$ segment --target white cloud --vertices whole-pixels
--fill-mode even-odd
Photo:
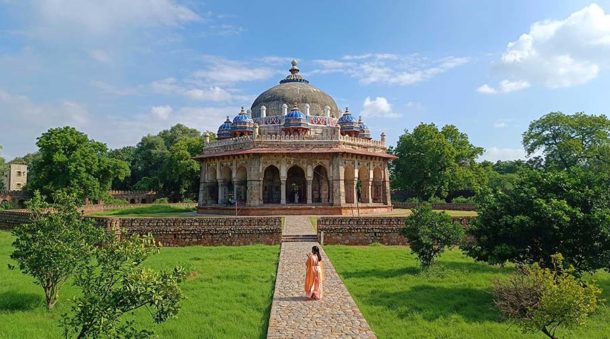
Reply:
[[[525,159],[526,155],[525,151],[521,148],[507,148],[491,147],[486,149],[485,153],[482,155],[481,160],[486,160],[494,162],[500,160],[510,160]]]
[[[373,101],[370,97],[366,97],[364,101],[362,110],[361,115],[364,117],[373,117],[396,118],[401,115],[392,111],[392,107],[386,98],[382,97],[376,97]]]
[[[240,82],[254,81],[261,80],[265,80],[277,73],[274,69],[262,66],[252,66],[243,62],[231,60],[216,56],[208,55],[204,55],[203,59],[208,65],[205,69],[199,70],[193,73],[194,77],[210,83],[221,84],[230,84]]]
[[[110,63],[112,60],[111,56],[105,51],[101,50],[93,50],[89,52],[89,56],[94,60],[103,63]]]
[[[115,0],[93,1],[71,0],[41,0],[35,8],[39,11],[40,19],[45,25],[66,28],[77,28],[81,31],[85,31],[93,33],[109,33],[128,26],[141,25],[145,26],[162,25],[176,25],[182,23],[199,20],[200,16],[195,12],[187,7],[179,4],[172,0]]]
[[[118,88],[112,85],[102,81],[92,81],[91,84],[94,87],[100,89],[103,93],[119,96],[128,96],[140,94],[142,88],[138,87],[128,88],[130,87],[122,88]]]
[[[218,86],[212,86],[205,88],[194,86],[186,81],[180,82],[174,78],[168,78],[155,81],[150,85],[153,92],[167,95],[177,95],[185,97],[192,100],[218,102],[249,101],[249,97],[237,94],[232,90],[225,89]]]
[[[537,84],[552,88],[568,87],[583,84],[593,79],[610,67],[610,18],[599,5],[594,3],[573,13],[563,20],[547,20],[533,23],[528,33],[523,34],[515,41],[508,43],[506,50],[493,69],[499,73],[510,83]],[[502,92],[502,89],[494,89],[487,85],[483,85],[477,90],[482,93],[493,93]],[[518,86],[515,90],[526,88]]]
[[[173,108],[172,107],[168,105],[163,105],[165,106],[153,106],[151,109],[151,114],[155,117],[162,120],[166,120],[170,117],[173,112]]]
[[[496,128],[504,128],[508,126],[506,122],[504,121],[496,121],[495,123],[494,121],[493,127]]]
[[[492,87],[487,84],[481,86],[476,90],[480,93],[485,94],[491,94],[508,93],[525,89],[531,86],[530,85],[529,82],[521,80],[516,81],[502,80],[499,84],[497,88]]]
[[[376,54],[370,53],[359,55],[347,55],[339,59],[329,59],[315,60],[313,61],[321,67],[312,72],[313,74],[344,73],[359,80],[361,84],[371,84],[378,83],[388,85],[409,85],[425,81],[459,66],[469,62],[469,58],[451,56],[436,60],[431,60],[416,54],[404,56],[400,56],[395,54]]]

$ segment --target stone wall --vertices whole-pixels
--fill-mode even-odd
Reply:
[[[406,217],[319,217],[317,223],[317,229],[318,239],[321,243],[326,244],[363,245],[368,245],[374,243],[379,243],[387,245],[406,245],[408,241],[401,233],[402,228],[404,228]],[[470,221],[474,217],[453,217],[454,222],[460,223],[466,228]]]
[[[202,217],[184,218],[127,218],[93,217],[99,225],[109,230],[123,229],[129,234],[150,234],[164,246],[189,246],[196,245],[215,246],[226,245],[230,246],[260,244],[274,245],[281,243],[281,217],[214,217],[206,218]]]
[[[29,221],[30,216],[30,212],[26,210],[6,210],[4,211],[0,211],[0,230],[10,230],[15,227],[19,225],[23,224]]]
[[[186,246],[197,245],[214,246],[225,245],[229,246],[259,244],[275,245],[281,243],[282,217],[204,217],[182,218],[144,218],[88,217],[94,219],[99,226],[112,231],[123,229],[129,234],[146,234],[151,233],[155,239],[165,246]],[[24,210],[18,211],[0,211],[0,229],[9,230],[28,221],[30,213]]]
[[[436,210],[446,210],[467,211],[476,211],[476,205],[467,203],[432,203],[432,208]],[[393,207],[396,208],[412,209],[417,207],[417,203],[397,202],[393,202]]]

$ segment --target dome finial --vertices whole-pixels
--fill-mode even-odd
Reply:
[[[291,62],[292,67],[289,69],[290,73],[294,75],[295,74],[299,73],[300,70],[299,69],[297,66],[297,61],[293,59]]]
[[[280,84],[290,82],[303,82],[308,83],[308,81],[306,80],[299,74],[300,70],[297,65],[299,65],[297,61],[293,59],[291,62],[292,67],[289,70],[290,74],[284,79],[280,81]]]

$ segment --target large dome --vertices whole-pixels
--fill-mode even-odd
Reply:
[[[261,106],[266,106],[266,116],[275,116],[282,115],[282,107],[285,103],[289,108],[296,104],[300,109],[304,110],[306,104],[309,104],[310,111],[309,115],[324,115],[324,110],[326,106],[330,107],[330,113],[332,117],[337,117],[339,112],[336,104],[332,97],[312,85],[299,74],[299,70],[295,61],[293,61],[290,75],[280,82],[280,84],[271,88],[259,95],[253,103],[251,109],[252,117],[257,118],[261,117]]]

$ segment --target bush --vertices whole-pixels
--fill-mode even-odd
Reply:
[[[505,317],[519,325],[525,333],[533,333],[541,331],[550,338],[556,338],[555,332],[558,327],[572,328],[584,324],[588,316],[595,311],[601,291],[598,287],[591,283],[585,286],[573,276],[574,269],[562,270],[563,257],[559,254],[553,256],[553,268],[542,268],[536,263],[531,266],[523,265],[509,280],[502,282],[496,281],[494,285],[494,302],[496,306]]]
[[[185,198],[181,200],[181,203],[195,203],[196,201],[192,199],[188,198]]]
[[[0,210],[7,210],[12,208],[11,204],[7,201],[2,201],[0,204]]]
[[[128,205],[129,203],[129,201],[125,199],[121,199],[112,197],[110,197],[104,200],[104,202],[105,204],[110,205]]]
[[[154,200],[154,204],[167,204],[169,203],[169,199],[166,197],[162,198],[159,198]]]
[[[452,202],[460,204],[460,203],[467,204],[471,204],[475,202],[475,201],[474,197],[464,197],[460,196],[455,198],[454,198]]]
[[[450,216],[444,212],[438,213],[433,211],[430,204],[425,204],[413,210],[413,214],[408,217],[403,232],[409,243],[412,253],[416,254],[421,265],[424,269],[429,267],[440,254],[444,251],[446,247],[456,244],[463,238],[464,230],[462,226],[452,221]]]

